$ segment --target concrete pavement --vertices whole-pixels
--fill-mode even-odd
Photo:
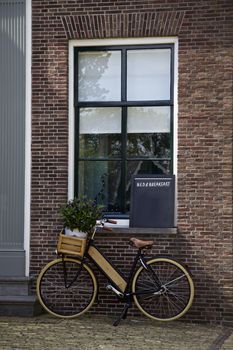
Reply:
[[[112,324],[114,319],[109,317],[94,316],[89,314],[72,320],[66,320],[54,318],[48,315],[43,315],[32,318],[0,317],[0,350],[61,350],[140,350],[229,350],[233,350],[233,328],[209,325],[192,324],[179,321],[168,323],[162,323],[156,322],[143,318],[136,318],[130,317],[126,320],[122,321],[118,327],[113,327]]]

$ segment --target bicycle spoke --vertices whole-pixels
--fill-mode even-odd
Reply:
[[[164,296],[167,301],[168,305],[173,307],[174,310],[180,311],[180,307],[170,298],[169,298],[167,294],[165,292]],[[183,306],[185,306],[184,304]]]
[[[164,286],[166,286],[166,287],[170,285],[171,284],[173,284],[175,286],[174,282],[178,281],[183,278],[186,278],[185,274],[182,275],[176,278],[169,282],[165,283],[164,282]]]
[[[168,288],[169,295],[171,295],[175,298],[181,303],[182,303],[183,306],[185,306],[187,301],[187,296],[181,297],[183,296],[178,296],[178,293],[174,293],[170,290]]]

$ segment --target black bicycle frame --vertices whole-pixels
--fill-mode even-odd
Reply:
[[[135,272],[135,271],[139,261],[142,266],[152,274],[155,283],[158,289],[162,286],[156,274],[150,266],[151,265],[147,265],[144,255],[141,249],[138,250],[136,255],[133,261],[132,266],[126,279],[123,275],[101,251],[95,245],[93,239],[90,239],[86,252],[84,256],[88,256],[88,257],[107,278],[111,284],[113,284],[116,289],[126,297],[131,296],[135,294],[144,294],[151,293],[151,290],[134,293],[131,292],[131,285]],[[112,270],[124,280],[125,284],[125,288],[123,291],[116,282],[111,276],[111,273],[107,273],[101,264],[102,263],[98,263],[98,260],[94,258],[90,253],[90,248],[93,247],[99,256],[105,260],[102,260],[111,266]]]

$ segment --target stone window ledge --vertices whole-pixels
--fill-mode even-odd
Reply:
[[[143,228],[115,227],[113,225],[112,230],[112,232],[109,232],[110,235],[119,233],[130,234],[156,234],[176,234],[178,233],[178,229],[177,227],[165,228]],[[98,232],[105,233],[108,231],[102,229],[98,229]]]

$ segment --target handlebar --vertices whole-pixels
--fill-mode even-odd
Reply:
[[[111,232],[112,230],[112,228],[110,227],[106,227],[105,224],[108,223],[113,224],[117,224],[117,221],[112,219],[101,219],[103,220],[98,220],[96,223],[96,227],[102,227],[103,230]]]
[[[106,222],[113,224],[117,224],[117,221],[112,219],[107,219]]]
[[[117,221],[112,219],[101,219],[96,221],[96,225],[91,238],[94,239],[94,238],[96,231],[97,228],[100,227],[104,230],[107,231],[111,232],[112,230],[112,228],[110,227],[105,227],[105,224],[108,223],[113,224],[117,224]]]

